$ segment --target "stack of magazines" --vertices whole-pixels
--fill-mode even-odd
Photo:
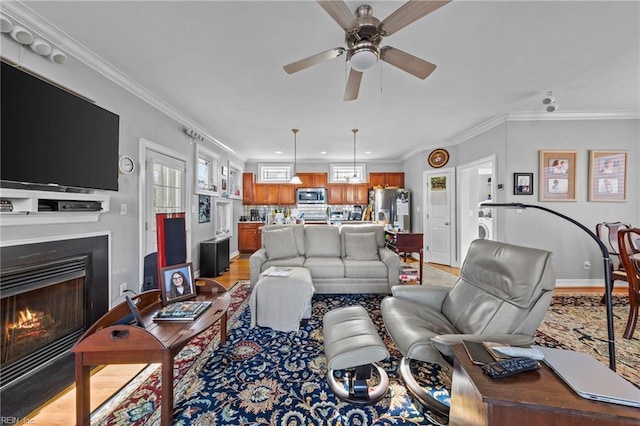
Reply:
[[[205,310],[211,306],[212,302],[208,301],[182,301],[172,303],[166,306],[155,315],[153,319],[155,321],[193,321],[202,314]]]

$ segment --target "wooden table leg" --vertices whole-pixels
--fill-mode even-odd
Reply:
[[[83,365],[83,357],[82,353],[76,353],[75,360],[76,401],[76,426],[90,426],[90,366]]]
[[[173,408],[174,403],[173,396],[173,375],[174,359],[169,350],[165,350],[162,354],[161,390],[161,426],[168,426],[172,424]]]
[[[226,344],[227,338],[227,312],[226,309],[220,319],[220,344],[222,345]]]
[[[424,250],[421,248],[419,252],[419,263],[420,261],[419,268],[419,280],[420,284],[423,284],[423,278],[422,280],[423,272],[423,254]]]

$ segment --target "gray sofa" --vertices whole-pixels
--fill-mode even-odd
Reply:
[[[250,277],[252,289],[257,282],[261,273],[272,266],[281,267],[304,267],[310,270],[316,294],[374,293],[390,294],[392,287],[398,284],[400,260],[397,254],[385,248],[385,240],[384,227],[377,225],[343,225],[339,227],[330,225],[270,225],[262,228],[262,248],[250,256]]]

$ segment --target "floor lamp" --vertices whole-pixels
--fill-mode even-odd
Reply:
[[[605,300],[607,320],[608,346],[609,360],[609,366],[611,370],[616,371],[615,350],[612,304],[612,291],[613,285],[611,271],[611,259],[607,248],[601,240],[589,229],[575,220],[558,212],[541,206],[519,203],[496,203],[487,202],[479,204],[481,208],[492,208],[497,207],[501,208],[524,209],[530,208],[542,210],[562,218],[572,223],[580,228],[590,236],[598,245],[602,253],[604,266],[605,290]]]

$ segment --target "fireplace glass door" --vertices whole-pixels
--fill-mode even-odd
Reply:
[[[80,276],[64,277],[59,282],[8,296],[1,299],[2,332],[0,347],[0,353],[3,376],[22,363],[20,370],[34,368],[27,359],[34,360],[57,356],[59,352],[64,352],[75,342],[84,329],[84,288],[85,276],[83,271]]]

